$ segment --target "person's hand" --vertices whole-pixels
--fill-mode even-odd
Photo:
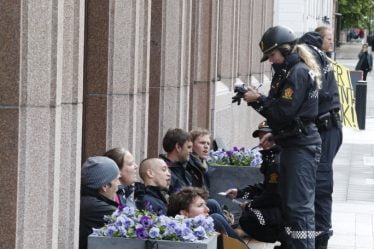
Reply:
[[[261,139],[259,144],[263,149],[267,149],[271,147],[275,144],[273,135],[272,133],[268,133],[264,135]]]
[[[225,191],[226,195],[227,198],[231,199],[231,200],[236,198],[237,196],[237,192],[239,191],[235,188],[230,188],[232,189],[227,189],[229,190]]]
[[[253,88],[252,87],[248,87],[248,91],[244,94],[244,100],[245,100],[249,103],[257,101],[257,100],[260,96],[260,94]]]
[[[243,203],[244,204],[239,205],[243,212],[245,210],[247,205],[248,205],[249,202],[247,201]]]

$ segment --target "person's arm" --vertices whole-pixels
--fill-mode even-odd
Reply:
[[[296,68],[297,71],[290,74],[281,90],[280,97],[276,98],[271,98],[261,95],[254,101],[250,98],[246,99],[247,92],[245,96],[245,100],[258,112],[263,116],[271,123],[279,125],[281,127],[290,123],[294,120],[296,114],[303,103],[305,99],[311,81],[308,67]]]

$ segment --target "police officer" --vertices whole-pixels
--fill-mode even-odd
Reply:
[[[263,35],[260,44],[263,55],[261,62],[269,59],[274,70],[271,86],[268,96],[264,96],[250,86],[243,98],[258,112],[266,118],[273,134],[266,134],[259,144],[267,145],[271,136],[282,149],[280,156],[280,177],[279,184],[287,236],[287,248],[300,248],[315,249],[314,201],[315,195],[316,173],[320,155],[321,141],[317,128],[314,121],[318,113],[318,90],[320,83],[320,75],[318,65],[305,45],[297,45],[295,36],[293,31],[285,27],[277,26],[268,29]]]
[[[337,153],[342,143],[342,127],[339,116],[340,105],[338,89],[334,74],[333,68],[326,55],[321,49],[328,51],[329,44],[325,44],[319,32],[308,32],[299,39],[299,43],[304,43],[308,45],[320,67],[322,83],[322,87],[319,91],[319,110],[316,122],[322,140],[321,155],[320,163],[317,170],[316,185],[315,210],[316,236],[316,249],[327,249],[328,239],[332,235],[331,226],[332,193],[333,191],[333,167],[332,169],[333,160]]]
[[[260,168],[261,173],[264,175],[264,179],[262,183],[257,183],[254,185],[250,185],[242,189],[231,188],[226,191],[226,197],[230,199],[241,198],[248,201],[242,205],[243,211],[239,221],[240,227],[251,237],[259,241],[272,243],[281,240],[282,229],[281,200],[278,189],[279,173],[279,163],[280,147],[274,144],[270,147],[265,147],[260,151],[263,161]],[[266,134],[272,132],[266,121],[263,121],[259,124],[258,129],[253,132],[252,136],[260,139]]]

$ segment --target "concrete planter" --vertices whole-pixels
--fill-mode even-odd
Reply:
[[[238,204],[234,203],[225,197],[217,194],[220,192],[225,191],[230,188],[236,188],[240,189],[253,184],[263,181],[263,174],[261,173],[259,168],[244,166],[224,166],[210,165],[208,173],[210,181],[210,198],[216,199],[220,203],[226,205],[233,213],[237,215],[241,213],[241,210]]]
[[[177,248],[186,249],[217,249],[217,234],[214,234],[207,239],[195,242],[168,241],[166,240],[141,240],[133,238],[120,238],[89,236],[88,239],[88,249],[150,249],[173,249]]]

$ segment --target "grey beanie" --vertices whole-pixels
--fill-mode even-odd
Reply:
[[[81,170],[81,181],[82,185],[92,189],[98,189],[104,185],[109,183],[118,177],[120,172],[116,163],[111,159],[107,157],[101,156],[95,156],[93,157],[89,157],[84,163]]]

